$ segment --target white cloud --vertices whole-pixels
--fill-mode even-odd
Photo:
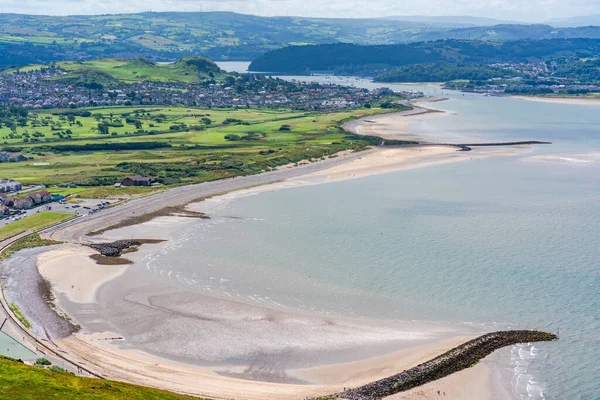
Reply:
[[[542,21],[546,19],[600,13],[600,0],[572,0],[568,1],[550,0],[422,0],[418,2],[387,0],[201,0],[147,0],[143,1],[111,0],[0,0],[0,11],[21,13],[58,15],[75,14],[127,13],[145,11],[231,11],[261,15],[290,15],[328,17],[375,17],[395,15],[470,15],[515,20]]]

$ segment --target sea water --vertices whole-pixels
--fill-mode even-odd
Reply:
[[[543,103],[449,92],[450,100],[435,105],[451,112],[447,115],[410,122],[410,129],[421,136],[447,141],[488,141],[549,140],[554,144],[532,147],[529,153],[508,157],[478,158],[474,152],[472,160],[320,185],[304,186],[209,201],[203,206],[213,219],[195,224],[181,233],[166,249],[145,259],[147,270],[160,275],[165,266],[176,265],[178,280],[201,290],[256,303],[328,314],[369,318],[441,321],[482,325],[492,329],[539,329],[554,332],[560,330],[559,342],[515,346],[502,352],[497,366],[518,399],[600,399],[600,267],[600,167],[597,162],[582,162],[600,151],[600,107]],[[368,87],[368,82],[351,80]]]

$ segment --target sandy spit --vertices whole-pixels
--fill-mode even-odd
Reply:
[[[511,96],[512,98],[530,101],[542,102],[547,103],[563,104],[580,105],[593,105],[597,106],[600,105],[600,99],[590,98],[580,98],[558,97],[547,97],[525,96]]]

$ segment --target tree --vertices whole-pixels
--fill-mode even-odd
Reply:
[[[109,134],[109,127],[107,123],[105,122],[102,122],[98,123],[98,130],[100,134]]]

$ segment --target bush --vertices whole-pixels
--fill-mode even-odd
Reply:
[[[54,366],[49,367],[48,369],[53,372],[58,373],[64,373],[68,372],[64,369],[60,367],[56,366],[52,365]]]
[[[53,364],[47,359],[45,358],[38,358],[35,363],[37,365],[45,366],[49,366]]]

